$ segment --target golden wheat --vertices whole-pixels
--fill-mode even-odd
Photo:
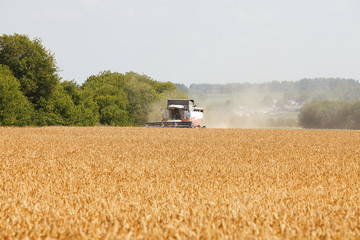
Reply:
[[[42,128],[0,128],[0,238],[125,239],[179,238],[184,239],[250,239],[254,238],[271,239],[360,239],[360,131],[257,130],[227,129],[164,129],[100,127],[88,128],[62,127]]]

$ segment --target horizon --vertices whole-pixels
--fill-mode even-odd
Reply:
[[[175,84],[182,84],[189,88],[190,88],[191,85],[207,85],[205,84],[214,85],[218,85],[237,84],[262,84],[276,82],[281,82],[279,83],[286,82],[298,82],[302,80],[342,80],[346,81],[347,80],[354,81],[358,83],[360,83],[360,80],[356,79],[349,78],[333,77],[321,77],[317,78],[303,78],[296,80],[285,80],[281,81],[277,80],[273,80],[264,82],[238,82],[220,83],[192,83],[189,85],[188,85],[181,83],[172,83]]]

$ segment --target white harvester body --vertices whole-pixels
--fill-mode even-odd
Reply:
[[[203,123],[204,115],[203,117],[204,109],[195,106],[194,100],[187,99],[189,100],[177,99],[168,99],[167,107],[163,112],[163,118],[161,122],[149,122],[144,125],[147,127],[180,127],[184,128],[205,127],[201,125]]]

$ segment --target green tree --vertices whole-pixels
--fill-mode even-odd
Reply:
[[[26,125],[31,124],[31,116],[33,112],[32,106],[23,94],[20,89],[20,84],[16,78],[12,74],[8,67],[0,64],[0,125],[7,125],[22,126]]]
[[[353,104],[351,108],[351,113],[350,120],[352,129],[360,129],[360,101],[358,101]]]
[[[21,85],[21,89],[25,95],[36,107],[42,97],[48,98],[55,90],[59,82],[59,78],[57,74],[58,69],[55,63],[54,55],[49,52],[42,44],[40,39],[36,38],[34,40],[30,40],[28,36],[19,34],[9,35],[3,34],[5,35],[0,36],[0,64],[8,65],[16,79],[18,79]]]
[[[95,101],[93,99],[92,92],[87,90],[88,89],[81,89],[79,93],[79,100],[76,106],[76,108],[75,125],[80,126],[93,126],[98,123],[99,123],[100,119],[99,118],[99,107]]]
[[[312,102],[305,105],[301,108],[299,116],[299,123],[301,127],[308,128],[316,128],[339,129],[348,129],[352,128],[352,124],[354,124],[354,119],[352,122],[353,107],[353,103],[349,102],[341,101],[315,101],[317,102]]]
[[[98,105],[94,102],[93,97],[93,92],[88,89],[83,88],[74,81],[61,81],[61,85],[66,93],[70,96],[75,105],[76,111],[75,109],[74,124],[78,126],[93,126],[99,122],[99,109]]]
[[[127,109],[129,113],[129,118],[132,125],[143,125],[147,121],[148,115],[151,110],[151,104],[155,101],[157,97],[157,93],[156,88],[160,91],[164,91],[161,85],[151,81],[147,76],[141,75],[131,72],[125,74],[125,89],[127,93],[128,97],[129,104]]]
[[[118,125],[125,126],[130,124],[129,119],[127,108],[128,108],[128,100],[127,95],[124,88],[124,78],[123,74],[117,73],[112,73],[109,71],[104,71],[97,75],[93,75],[89,77],[83,85],[82,88],[83,89],[93,96],[94,102],[98,105],[99,120],[101,124],[114,125]],[[115,111],[112,114],[111,111]]]
[[[36,125],[44,126],[49,125],[53,126],[56,125],[66,125],[66,126],[75,124],[76,110],[74,103],[69,95],[64,90],[60,84],[57,87],[48,98],[41,97],[38,102],[38,108],[35,115],[34,120]]]
[[[60,83],[65,92],[71,97],[75,105],[78,105],[80,100],[80,98],[81,86],[74,81],[75,80],[70,81],[64,80],[66,81],[61,81],[61,83]]]
[[[100,109],[101,123],[104,124],[114,126],[125,126],[129,124],[128,121],[128,114],[125,110],[121,109],[116,105],[108,105]]]

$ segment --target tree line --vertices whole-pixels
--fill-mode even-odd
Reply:
[[[43,46],[41,40],[37,38],[32,40],[26,35],[17,34],[11,35],[3,34],[0,38],[0,126],[24,126],[28,125],[41,126],[61,125],[68,126],[92,126],[98,124],[120,126],[135,126],[142,125],[146,122],[154,104],[165,97],[187,98],[186,94],[178,89],[172,82],[159,82],[145,75],[138,74],[134,72],[121,73],[106,71],[90,76],[81,86],[74,81],[62,80],[58,73],[58,68],[53,54]]]
[[[239,94],[245,93],[249,91],[255,91],[261,93],[280,93],[283,97],[279,100],[283,101],[294,100],[300,103],[305,103],[313,101],[323,101],[331,99],[333,100],[356,101],[360,101],[360,85],[359,81],[351,79],[333,78],[316,78],[312,79],[302,79],[298,81],[275,81],[263,83],[239,83],[217,84],[191,84],[189,88],[183,85],[179,84],[179,87],[191,93],[193,91],[204,94],[208,93]]]
[[[300,113],[298,117],[299,121],[299,125],[305,128],[335,129],[360,129],[360,101],[355,102],[345,101],[314,101],[305,105],[301,108]]]

